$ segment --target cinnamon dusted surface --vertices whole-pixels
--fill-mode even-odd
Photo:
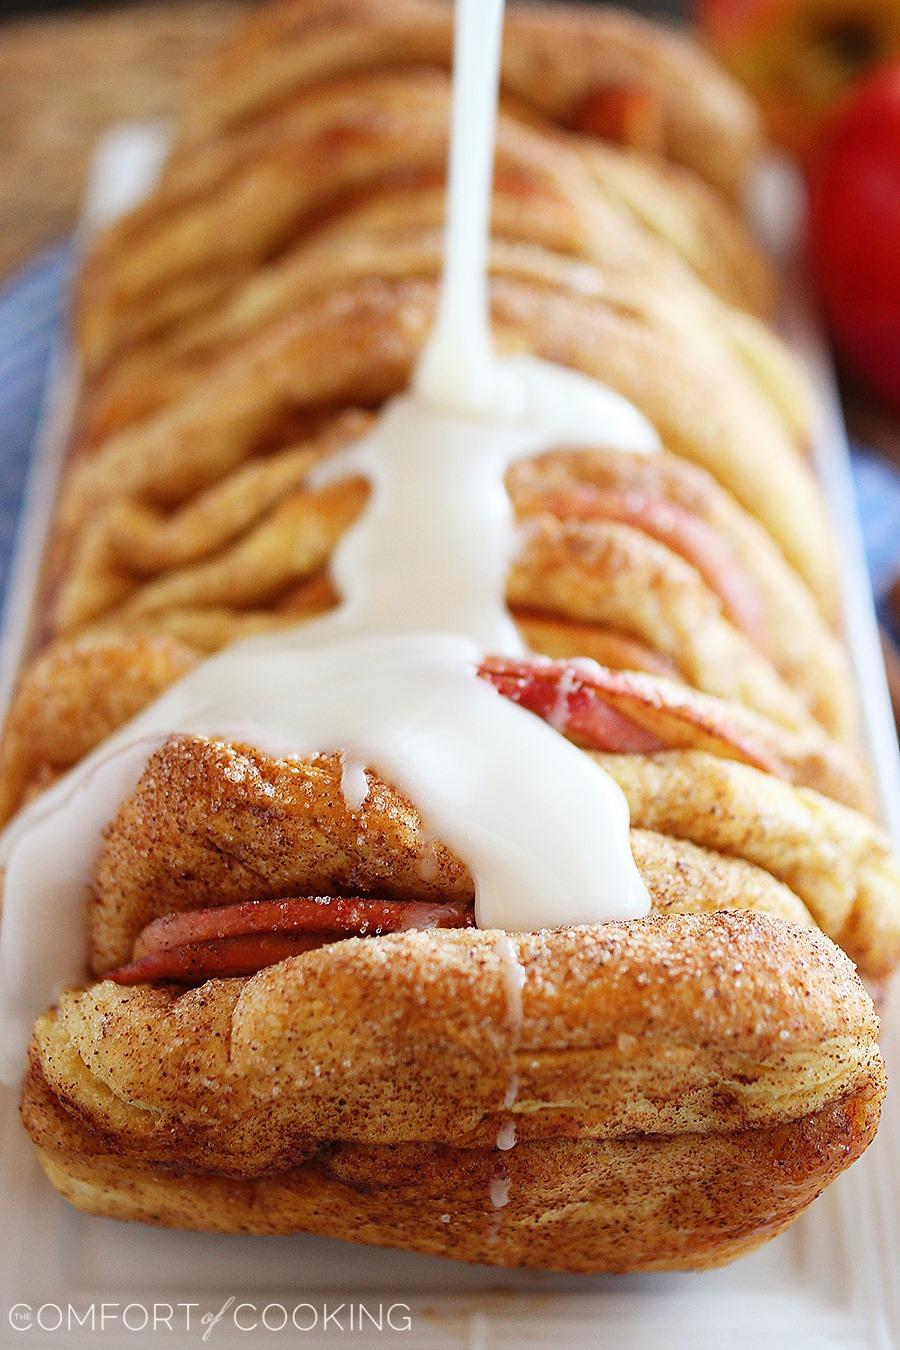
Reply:
[[[68,996],[38,1024],[23,1111],[50,1177],[73,1202],[97,1213],[172,1225],[255,1232],[314,1231],[483,1261],[583,1270],[701,1266],[729,1260],[783,1228],[870,1141],[884,1091],[876,1019],[847,959],[820,935],[758,914],[717,914],[522,935],[513,940],[525,970],[522,1026],[509,1022],[502,962],[490,932],[412,933],[343,943],[299,956],[247,980],[214,981],[185,995],[157,988],[122,989],[108,982]],[[499,1126],[512,1115],[518,1131],[517,1147],[501,1158],[494,1147]],[[502,1175],[511,1181],[509,1213],[491,1209],[491,1182]],[[519,1075],[513,1112],[505,1103],[510,1071]]]

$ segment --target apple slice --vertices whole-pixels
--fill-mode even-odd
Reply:
[[[597,666],[595,675],[592,663],[573,661],[555,663],[488,659],[479,668],[480,676],[490,681],[502,695],[539,716],[561,733],[589,749],[618,753],[651,753],[667,748],[667,744],[654,733],[608,704],[598,678],[603,670]]]
[[[471,905],[460,902],[442,904],[339,897],[291,897],[282,899],[249,901],[234,905],[170,914],[157,919],[142,930],[135,943],[133,961],[110,972],[107,977],[121,984],[134,984],[157,980],[192,983],[218,976],[247,975],[290,956],[340,939],[415,929],[467,927],[475,923]]]

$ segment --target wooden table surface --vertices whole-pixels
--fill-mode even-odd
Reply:
[[[0,278],[42,245],[66,235],[76,216],[86,167],[95,138],[107,126],[124,118],[168,116],[179,106],[188,76],[201,57],[218,44],[246,5],[246,0],[160,0],[156,3],[122,5],[108,9],[50,14],[0,24]]]

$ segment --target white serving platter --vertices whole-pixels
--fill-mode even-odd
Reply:
[[[532,1271],[506,1271],[308,1237],[256,1238],[169,1232],[87,1217],[69,1208],[45,1181],[18,1120],[15,1094],[4,1089],[0,1098],[0,1346],[144,1345],[245,1347],[284,1342],[451,1350],[554,1345],[559,1350],[639,1350],[664,1344],[668,1350],[886,1350],[900,1345],[900,1181],[900,1090],[890,1092],[883,1126],[873,1147],[788,1233],[733,1267],[700,1275],[564,1276]],[[758,204],[786,264],[785,332],[809,365],[823,412],[815,453],[835,525],[842,566],[846,631],[864,702],[867,747],[875,764],[884,820],[900,842],[900,765],[851,479],[847,441],[830,364],[792,263],[791,181],[775,168],[760,183]],[[66,352],[54,363],[13,566],[0,646],[0,707],[4,706],[31,631],[38,573],[73,406],[75,377]],[[110,133],[98,148],[82,221],[85,233],[127,208],[151,186],[166,150],[160,127],[129,124]],[[884,1038],[889,1063],[900,1067],[900,1007],[887,1015]]]

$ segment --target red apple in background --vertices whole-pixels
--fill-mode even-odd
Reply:
[[[900,408],[900,66],[899,62],[869,77],[844,103],[825,130],[810,164],[809,252],[813,273],[839,353],[851,367],[898,412]]]
[[[875,66],[900,57],[900,0],[695,0],[696,19],[707,42],[723,64],[755,95],[763,110],[772,138],[789,151],[805,157],[821,124],[850,84]]]

